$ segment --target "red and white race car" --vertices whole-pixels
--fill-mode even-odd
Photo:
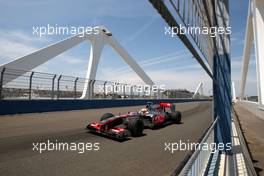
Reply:
[[[158,105],[153,105],[153,102],[148,102],[145,108],[141,109],[139,112],[131,112],[127,114],[121,115],[116,116],[110,113],[106,113],[101,117],[99,122],[90,123],[86,127],[89,131],[99,133],[111,137],[118,139],[124,139],[130,136],[141,136],[145,127],[153,129],[161,126],[167,123],[167,122],[172,123],[181,123],[181,114],[178,110],[177,112],[174,104],[170,103],[163,102]]]

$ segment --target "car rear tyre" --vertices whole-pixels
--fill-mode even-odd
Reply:
[[[171,117],[175,123],[180,123],[181,121],[181,113],[178,111],[171,113]]]
[[[105,115],[104,113],[100,119],[102,121],[112,117],[113,117],[115,116],[111,113],[105,113]]]
[[[128,129],[133,137],[141,136],[143,133],[144,128],[144,124],[142,120],[138,118],[135,118],[131,119],[128,123]]]

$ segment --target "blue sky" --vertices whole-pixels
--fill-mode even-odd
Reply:
[[[16,0],[0,0],[0,64],[2,64],[46,46],[70,36],[49,36],[40,38],[36,36],[32,35],[32,27],[35,26],[57,25],[62,26],[87,26],[104,25],[112,32],[115,37],[145,70],[148,75],[158,84],[165,84],[167,88],[186,88],[193,91],[201,80],[205,85],[205,93],[209,94],[211,87],[211,80],[191,55],[185,48],[178,38],[172,38],[164,35],[164,27],[166,24],[149,2],[141,0],[64,0],[26,0],[22,1]],[[89,54],[90,42],[85,42],[68,51],[35,69],[39,71],[76,76],[85,77]],[[230,3],[232,34],[231,38],[232,74],[232,78],[235,82],[238,93],[239,85],[241,63],[247,11],[247,1],[237,0],[232,0]],[[105,47],[101,58],[97,76],[97,79],[133,83],[137,83],[141,82],[140,80],[113,50],[109,46]],[[256,87],[254,58],[252,60],[248,77],[248,85],[245,92],[249,95],[256,95]]]

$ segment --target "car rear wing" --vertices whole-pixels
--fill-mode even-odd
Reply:
[[[161,102],[159,105],[160,105],[160,107],[170,108],[174,106],[172,103]]]

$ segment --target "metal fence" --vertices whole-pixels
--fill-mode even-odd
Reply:
[[[93,80],[88,80],[84,78],[61,75],[52,74],[33,71],[24,71],[15,69],[7,68],[3,68],[0,73],[0,99],[27,99],[31,100],[34,99],[51,99],[55,100],[60,99],[76,99],[81,98],[84,88],[85,84],[87,84],[89,96],[89,98],[96,99],[118,99],[133,98],[137,99],[146,98],[151,98],[155,99],[160,98],[167,98],[166,94],[162,93],[160,89],[154,92],[150,91],[147,86],[143,87],[143,91],[136,91],[139,85],[134,85],[122,83],[118,83],[109,81]],[[22,76],[18,76],[23,72]]]
[[[212,4],[210,1],[198,0],[166,0],[168,1],[164,1],[170,11],[172,11],[176,12],[182,24],[187,28],[192,29],[196,31],[199,29],[203,29],[203,27],[205,27],[209,28],[210,26],[210,21],[213,19],[209,19],[209,14],[212,14]],[[196,44],[200,51],[201,51],[205,58],[212,58],[212,40],[210,36],[210,34],[206,35],[204,34],[202,35],[196,32],[192,32],[192,30],[190,30],[190,36]],[[208,12],[208,17],[206,13],[206,12]]]
[[[210,32],[203,32],[204,28],[210,30],[214,19],[213,12],[213,2],[209,0],[149,0],[152,4],[157,10],[167,23],[170,27],[170,32],[165,32],[174,36],[176,34],[193,55],[194,57],[206,71],[210,77],[212,77],[212,73],[210,68],[209,68],[208,64],[212,66],[212,61],[214,54],[213,44],[214,40]]]
[[[212,152],[216,152],[218,155],[215,156],[219,157],[219,151],[205,150],[201,150],[201,147],[199,150],[195,150],[181,171],[176,175],[182,176],[186,176],[205,175],[206,172],[208,168],[208,166]],[[248,150],[247,145],[244,139],[243,133],[241,131],[239,122],[237,118],[236,112],[233,110],[234,114],[233,119],[234,119],[235,127],[237,131],[238,137],[241,144],[241,149],[243,156],[245,160],[245,163],[247,174],[251,176],[255,176],[257,175],[252,162],[251,156]],[[218,116],[212,124],[204,136],[200,143],[201,145],[214,143],[214,138],[215,134],[214,133],[217,123],[219,120]],[[213,168],[218,170],[218,167]],[[215,170],[211,173],[213,173],[217,170]]]
[[[179,174],[181,176],[185,176],[185,175],[189,176],[196,175],[204,175],[204,173],[206,170],[210,156],[211,156],[212,152],[216,152],[215,151],[209,150],[204,150],[200,149],[203,147],[200,147],[200,148],[194,151],[194,152],[188,161]],[[200,143],[201,145],[206,144],[211,145],[209,144],[214,143],[214,130],[218,121],[218,118],[216,118],[208,130],[203,138]]]

